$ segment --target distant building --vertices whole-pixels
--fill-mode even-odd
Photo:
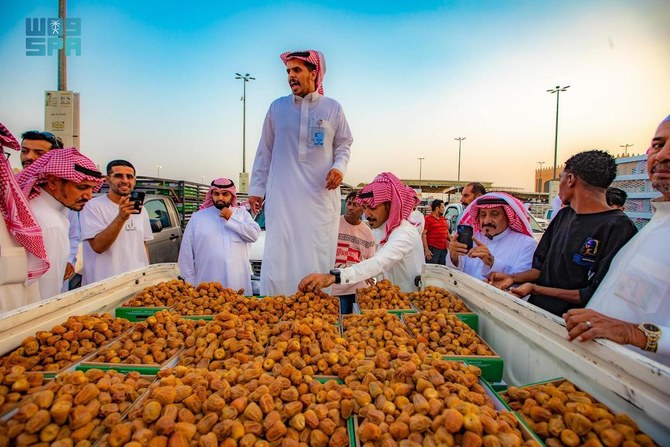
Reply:
[[[548,193],[549,191],[549,181],[554,180],[553,170],[553,166],[551,166],[535,170],[535,177],[534,184],[535,192]],[[561,166],[557,166],[556,173],[556,179],[560,176],[563,170],[563,165],[559,165]]]

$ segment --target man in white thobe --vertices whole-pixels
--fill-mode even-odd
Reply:
[[[478,279],[485,280],[492,271],[510,274],[526,271],[531,268],[533,256],[537,243],[532,235],[532,230],[523,203],[508,194],[495,192],[478,196],[464,211],[460,224],[470,225],[474,228],[473,241],[474,245],[469,251],[466,245],[458,241],[458,233],[453,235],[449,244],[449,256],[447,256],[447,266],[460,270]]]
[[[0,312],[7,312],[22,306],[39,301],[39,288],[36,280],[49,270],[49,264],[41,230],[30,209],[27,199],[22,192],[9,162],[10,152],[5,152],[5,148],[21,152],[21,147],[18,141],[4,125],[0,122],[0,283]]]
[[[226,287],[238,290],[243,288],[247,295],[252,295],[251,276],[248,248],[250,243],[255,242],[261,234],[261,229],[243,206],[237,206],[237,194],[234,182],[225,177],[212,181],[205,200],[198,211],[191,216],[182,240],[178,262],[181,277],[193,284],[216,281]]]
[[[43,233],[43,238],[50,265],[49,270],[38,279],[40,298],[44,300],[60,293],[70,250],[68,209],[78,211],[92,198],[92,193],[98,190],[102,183],[102,175],[92,161],[83,155],[75,147],[48,152],[32,163],[18,175],[17,181],[28,199],[30,208]]]
[[[266,237],[260,284],[262,295],[293,294],[301,278],[314,270],[327,271],[334,265],[336,252],[341,202],[340,185],[350,157],[350,147],[353,140],[341,106],[335,100],[323,96],[322,81],[325,71],[325,61],[321,53],[312,50],[303,52],[285,53],[280,56],[286,65],[291,95],[274,100],[267,113],[251,176],[249,201],[253,212],[259,212],[265,195]]]
[[[385,172],[377,176],[372,183],[365,186],[358,195],[357,199],[364,207],[368,223],[373,230],[379,230],[380,246],[373,257],[352,266],[340,269],[332,269],[328,274],[313,273],[303,279],[298,287],[305,292],[327,287],[333,284],[351,284],[380,275],[389,280],[405,292],[411,292],[417,290],[415,283],[416,276],[420,275],[425,261],[422,241],[415,227],[407,219],[418,200],[413,191],[405,186],[395,175]]]

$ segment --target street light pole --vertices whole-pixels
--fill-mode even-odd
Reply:
[[[242,172],[245,173],[246,171],[246,84],[250,81],[256,79],[253,77],[251,77],[249,73],[242,75],[239,73],[235,73],[236,77],[234,78],[243,80],[243,98],[242,96],[243,104],[243,162],[243,167]]]
[[[624,148],[624,155],[627,156],[627,151],[629,146],[630,147],[634,146],[634,144],[623,144],[625,145],[620,145],[620,147]]]
[[[422,192],[422,161],[426,158],[424,157],[418,157],[419,162],[420,161],[419,180],[419,188]]]
[[[160,169],[163,167],[160,165],[156,165],[157,171],[157,177],[160,178]]]
[[[461,147],[462,141],[466,139],[466,137],[459,137],[454,139],[459,142],[458,168],[457,179],[457,187],[460,187],[460,182],[461,162]]]
[[[546,91],[552,94],[555,93],[557,94],[556,111],[555,136],[554,160],[553,169],[553,179],[557,178],[556,174],[557,170],[557,150],[558,128],[559,104],[560,92],[564,92],[571,86],[566,86],[562,87],[557,85],[554,89],[549,89]]]

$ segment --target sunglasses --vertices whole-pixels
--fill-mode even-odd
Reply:
[[[53,133],[45,131],[44,132],[36,130],[31,130],[25,133],[32,133],[37,134],[43,137],[53,144],[56,148],[61,149],[64,147],[63,146],[59,139]]]

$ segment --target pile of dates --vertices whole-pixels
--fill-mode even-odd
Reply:
[[[99,350],[90,361],[100,363],[115,363],[153,365],[160,365],[179,352],[184,345],[186,338],[194,333],[197,324],[204,325],[193,320],[188,320],[168,311],[160,311],[143,321],[135,324],[132,331],[124,334],[116,340]]]
[[[212,371],[180,367],[161,371],[159,381],[153,384],[147,397],[129,413],[127,421],[115,427],[100,445],[118,447],[134,442],[144,446],[186,447],[192,445],[203,447],[232,446],[247,447],[261,447],[275,445],[290,447],[304,445],[319,447],[342,447],[350,445],[345,423],[353,410],[353,397],[350,390],[333,380],[322,383],[287,368],[286,375],[273,376],[264,371],[260,362],[251,362],[242,367],[221,371]]]
[[[393,359],[397,357],[399,352],[413,352],[427,351],[427,345],[419,343],[407,330],[405,326],[398,317],[383,310],[378,310],[359,315],[348,315],[343,318],[343,337],[348,343],[350,348],[364,353],[364,357],[374,357],[379,349],[385,349]]]
[[[0,413],[4,413],[15,405],[25,396],[38,391],[44,383],[44,375],[38,372],[26,373],[25,368],[17,365],[12,367],[7,371],[0,370]]]
[[[299,292],[286,299],[284,312],[282,318],[284,320],[297,320],[303,318],[320,318],[330,323],[337,323],[339,320],[340,309],[339,308],[339,299],[320,291],[314,292]]]
[[[421,311],[440,311],[450,313],[466,313],[471,312],[462,300],[454,294],[442,288],[434,286],[428,286],[420,291],[410,292],[409,297],[412,304]]]
[[[280,322],[272,327],[269,347],[268,347],[263,365],[264,369],[268,371],[275,371],[285,365],[290,364],[307,375],[338,375],[341,368],[347,365],[357,351],[353,347],[350,351],[348,342],[340,336],[339,327],[319,318],[308,317],[296,321],[288,322]]]
[[[206,322],[199,320],[199,325],[192,334],[187,337],[185,341],[186,348],[180,355],[179,365],[213,370],[226,369],[247,363],[264,354],[269,336],[269,328],[265,323],[256,321],[248,315],[237,316],[230,313],[222,313],[215,316],[214,320]]]
[[[472,355],[485,356],[491,356],[496,355],[472,329],[455,315],[442,312],[422,312],[418,314],[404,314],[403,318],[407,325],[418,341],[426,344],[430,350],[445,355],[451,355],[468,356]]]
[[[16,365],[24,367],[28,371],[56,372],[80,360],[87,355],[90,354],[109,341],[117,337],[131,327],[131,323],[127,320],[120,318],[114,318],[108,314],[98,315],[72,316],[63,324],[54,326],[50,331],[38,331],[34,337],[28,337],[22,342],[21,346],[0,359],[0,368],[5,370]]]
[[[122,421],[122,416],[148,387],[151,382],[135,372],[124,376],[116,372],[93,369],[85,373],[80,371],[68,372],[60,375],[41,390],[33,393],[19,405],[17,411],[7,420],[0,420],[0,446],[14,445],[20,446],[49,445],[56,447],[90,446]]]
[[[604,405],[598,402],[586,392],[577,390],[573,384],[566,380],[555,383],[540,384],[521,388],[511,387],[502,396],[512,409],[520,415],[548,447],[605,446],[636,446],[649,447],[657,445],[649,436],[641,432],[637,424],[626,413],[614,414]]]
[[[408,295],[401,291],[399,287],[395,285],[390,281],[385,279],[369,287],[357,290],[357,300],[361,310],[363,311],[379,309],[412,309]]]
[[[191,297],[195,290],[194,286],[187,282],[175,279],[166,282],[162,282],[154,286],[148,287],[139,292],[131,299],[122,305],[129,307],[168,307],[168,302],[172,302],[176,299],[180,299],[183,297]]]
[[[388,363],[388,358],[364,359],[353,373],[345,379],[345,383],[352,391],[355,403],[354,410],[358,417],[357,435],[363,447],[382,446],[386,447],[405,446],[438,446],[491,447],[536,446],[536,442],[523,440],[518,420],[511,412],[497,411],[479,381],[480,369],[460,363],[430,358],[422,360],[416,355],[403,353],[401,357]]]

